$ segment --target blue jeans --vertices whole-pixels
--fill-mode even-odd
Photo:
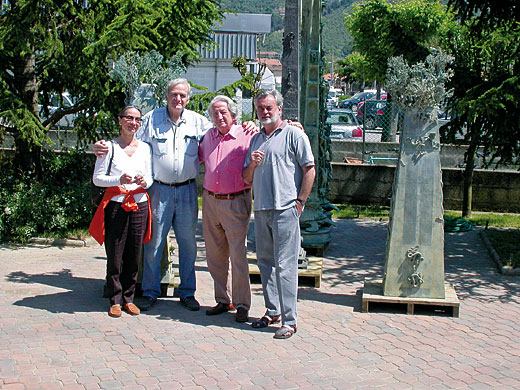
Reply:
[[[179,264],[180,284],[178,291],[181,298],[194,296],[196,288],[195,263],[197,249],[195,236],[198,217],[197,187],[195,182],[179,187],[170,187],[155,182],[148,191],[150,198],[152,214],[152,238],[150,242],[144,245],[144,254],[142,288],[144,296],[155,298],[161,296],[161,259],[168,232],[173,227],[179,251]]]

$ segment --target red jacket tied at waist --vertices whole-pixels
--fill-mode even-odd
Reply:
[[[148,243],[151,239],[151,223],[152,217],[149,197],[145,189],[138,187],[137,189],[130,191],[118,186],[113,187],[108,187],[105,192],[104,196],[98,207],[89,227],[89,232],[94,239],[101,245],[104,243],[105,237],[105,224],[104,222],[105,208],[113,197],[121,194],[125,194],[125,196],[121,206],[126,212],[136,212],[139,208],[134,198],[134,194],[145,193],[148,200],[148,220],[147,229],[142,243]]]

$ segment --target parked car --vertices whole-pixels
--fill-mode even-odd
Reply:
[[[353,96],[347,99],[343,100],[338,103],[338,108],[346,108],[350,109],[355,113],[358,109],[360,103],[366,100],[375,99],[377,95],[377,90],[373,89],[369,89],[362,92],[358,92]],[[381,90],[380,95],[380,99],[383,100],[387,98],[387,94],[385,90]]]
[[[354,114],[351,110],[345,109],[330,109],[328,112],[326,123],[331,126],[330,137],[334,139],[351,139],[355,138],[360,139],[362,138],[363,134],[362,130],[358,123]]]
[[[347,99],[343,100],[338,103],[338,108],[346,108],[352,110],[353,112],[357,111],[358,107],[358,105],[361,101],[372,98],[372,97],[376,96],[376,91],[374,90],[366,90],[368,91],[359,92]]]
[[[360,103],[357,110],[356,114],[356,118],[360,124],[363,124],[365,129],[375,129],[382,126],[385,112],[386,108],[386,100],[367,100]]]
[[[328,107],[337,107],[339,95],[340,97],[342,94],[342,90],[340,89],[334,88],[330,88],[328,94],[327,99],[327,103]]]

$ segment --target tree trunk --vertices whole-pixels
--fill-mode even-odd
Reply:
[[[15,140],[15,151],[14,164],[20,174],[33,174],[39,179],[43,178],[43,173],[41,157],[41,141],[35,130],[16,129],[14,136]],[[20,91],[20,95],[23,101],[29,109],[37,118],[39,117],[38,96],[38,83],[36,77],[36,55],[33,53],[19,57],[15,69],[16,90]]]
[[[34,176],[39,180],[43,178],[43,171],[41,157],[41,147],[28,142],[24,139],[17,137],[15,140],[15,154],[13,162],[16,169],[21,176],[27,175]]]
[[[472,214],[472,184],[475,162],[475,156],[478,146],[478,142],[471,142],[466,153],[465,163],[466,163],[463,175],[464,179],[463,188],[463,193],[462,216],[464,218],[471,218]]]
[[[381,136],[381,142],[396,142],[397,140],[398,119],[399,119],[398,111],[395,104],[392,102],[391,95],[387,95],[387,100],[386,107],[383,122],[383,128]]]

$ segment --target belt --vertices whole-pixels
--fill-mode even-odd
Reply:
[[[166,183],[155,179],[156,182],[163,185],[171,187],[179,187],[190,184],[196,180],[193,178],[186,181],[178,183]]]
[[[208,190],[206,190],[207,193],[217,199],[221,200],[226,199],[231,200],[238,196],[245,194],[249,192],[250,192],[250,188],[234,193],[226,194],[215,193]]]

